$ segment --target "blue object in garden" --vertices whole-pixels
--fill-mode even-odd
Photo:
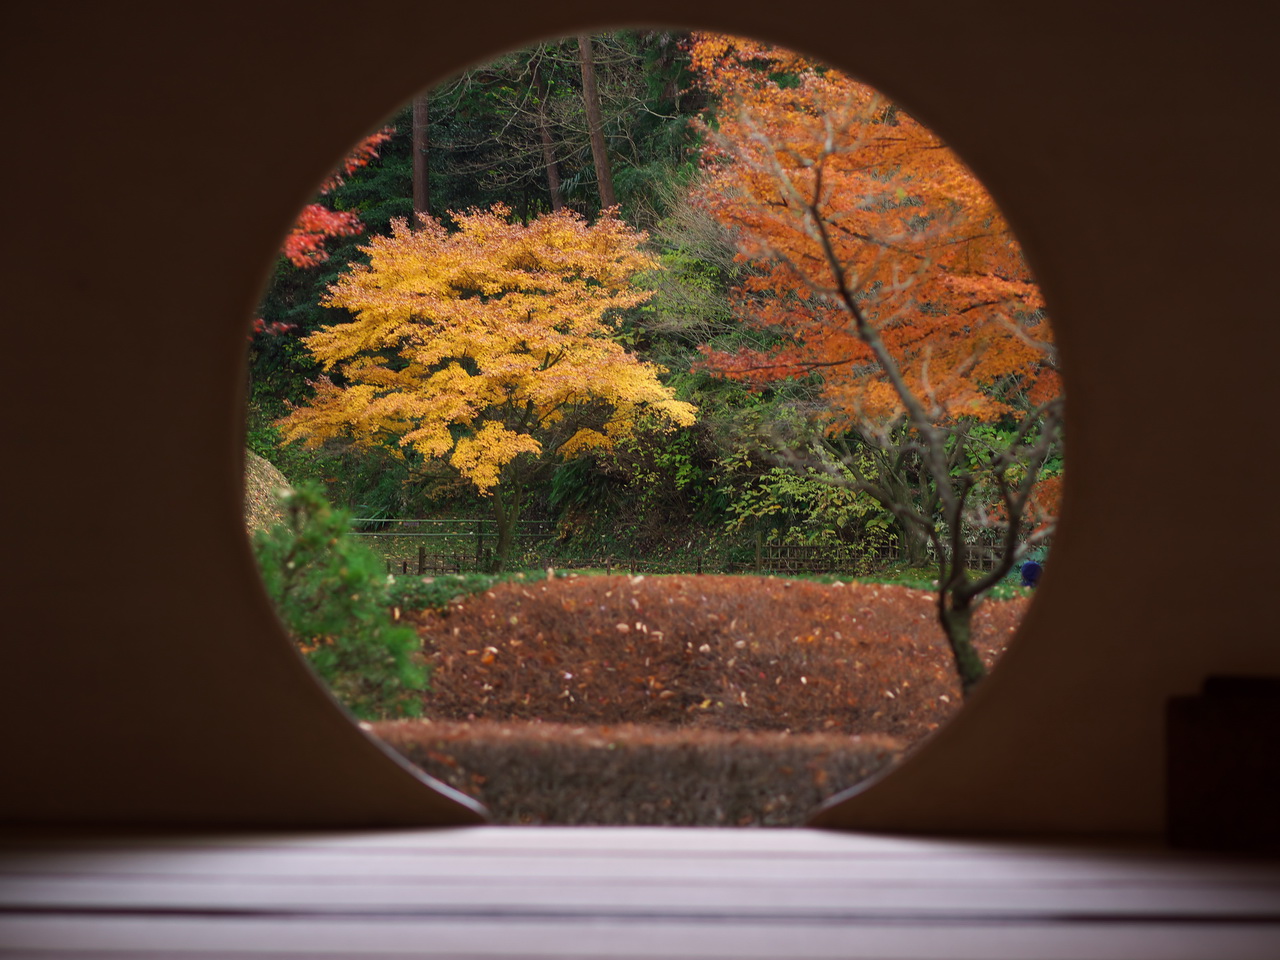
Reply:
[[[1035,561],[1027,561],[1021,565],[1020,569],[1021,577],[1021,586],[1035,588],[1043,570],[1043,566],[1039,563]]]

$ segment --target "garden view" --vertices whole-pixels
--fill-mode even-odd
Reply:
[[[498,822],[796,824],[830,795],[888,767],[953,715],[1001,656],[1031,598],[1056,520],[1062,471],[1062,397],[1049,321],[1037,286],[995,202],[954,154],[902,108],[837,70],[761,42],[712,34],[641,30],[568,38],[505,54],[423,93],[349,151],[286,237],[250,337],[246,512],[264,582],[295,644],[338,698],[379,736],[429,772],[484,801]]]

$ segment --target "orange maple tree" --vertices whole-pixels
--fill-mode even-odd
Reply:
[[[764,333],[762,347],[705,351],[705,367],[761,385],[796,377],[815,377],[822,404],[809,413],[827,439],[818,462],[845,468],[828,472],[835,483],[850,475],[894,514],[905,531],[931,543],[940,564],[939,617],[947,633],[966,692],[985,672],[969,641],[971,610],[1034,541],[1048,535],[1049,522],[1027,537],[1023,522],[1027,506],[1060,440],[1061,397],[1053,344],[1040,292],[1000,211],[975,177],[935,135],[871,88],[797,54],[741,38],[697,33],[690,44],[692,71],[718,104],[714,124],[707,124],[702,177],[694,199],[735,237],[747,277],[735,292],[736,313],[744,324]],[[965,544],[978,527],[994,528],[1001,518],[1003,556],[995,571],[973,580],[966,569]],[[874,477],[864,470],[868,455],[877,465]]]
[[[907,391],[928,404],[933,419],[971,417],[988,422],[1014,409],[1009,398],[1018,392],[1034,403],[1054,398],[1060,391],[1043,301],[1008,225],[991,197],[962,162],[933,133],[867,86],[790,52],[739,38],[699,33],[691,44],[692,70],[721,104],[715,132],[708,139],[697,200],[733,233],[753,270],[739,292],[739,310],[749,323],[783,333],[787,339],[768,350],[708,351],[718,371],[760,382],[820,370],[827,421],[834,426],[891,421],[905,413],[904,398],[886,378],[871,331],[893,359]],[[853,314],[865,317],[868,329],[860,329]],[[850,312],[845,295],[852,297],[859,309]]]

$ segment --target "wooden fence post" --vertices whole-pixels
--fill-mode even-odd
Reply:
[[[419,545],[418,550],[418,567],[417,571],[420,576],[425,573],[426,561],[426,550],[425,545]]]
[[[757,529],[756,533],[755,554],[755,570],[758,575],[763,572],[763,534],[761,530]]]

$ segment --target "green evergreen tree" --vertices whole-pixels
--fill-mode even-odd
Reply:
[[[419,635],[411,627],[394,623],[388,609],[387,580],[376,557],[349,537],[347,514],[332,509],[316,486],[303,483],[284,499],[285,521],[255,536],[255,549],[264,585],[288,631],[318,675],[340,701],[362,720],[420,715],[422,692],[428,689],[426,664],[421,656]]]

